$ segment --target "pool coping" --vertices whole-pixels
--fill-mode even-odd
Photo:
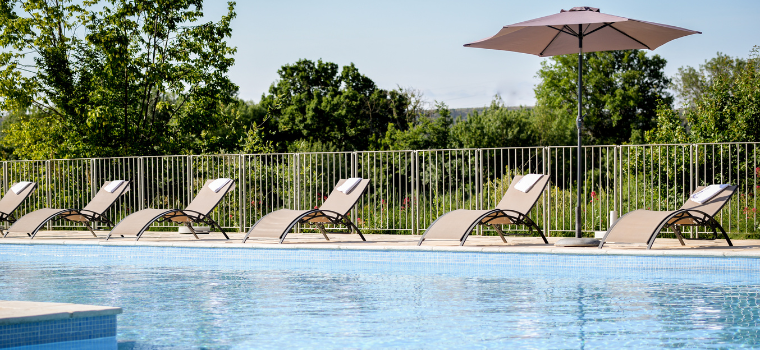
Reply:
[[[647,250],[643,247],[636,249],[599,249],[595,247],[530,247],[515,245],[499,247],[437,246],[408,246],[390,245],[364,246],[353,244],[342,244],[322,243],[318,244],[300,243],[278,244],[242,243],[209,241],[203,242],[167,242],[145,241],[100,241],[96,242],[76,240],[47,240],[40,239],[32,241],[22,241],[18,240],[8,241],[0,240],[0,245],[66,245],[89,246],[113,246],[117,247],[130,246],[191,248],[222,249],[242,249],[331,250],[384,251],[431,251],[461,253],[492,253],[525,254],[574,255],[644,256],[701,257],[726,258],[751,258],[760,259],[760,250],[755,247],[717,247],[713,249],[696,248],[690,249],[659,249]]]
[[[17,324],[43,322],[48,321],[116,315],[123,312],[122,308],[118,307],[101,306],[80,304],[43,302],[19,301],[14,301],[0,300],[0,326],[4,326]]]

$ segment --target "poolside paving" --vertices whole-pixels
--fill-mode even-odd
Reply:
[[[459,246],[457,241],[425,241],[422,246],[417,246],[420,235],[364,234],[368,242],[362,242],[358,235],[334,234],[329,235],[331,241],[326,241],[321,234],[309,233],[290,233],[283,244],[279,244],[277,240],[251,239],[245,243],[241,243],[244,233],[237,232],[229,233],[230,240],[226,240],[220,233],[202,234],[196,240],[192,235],[173,232],[146,232],[140,240],[136,241],[134,237],[113,237],[106,242],[107,231],[96,231],[98,238],[94,238],[88,231],[40,231],[33,240],[24,235],[11,233],[7,238],[0,238],[0,244],[33,244],[100,245],[173,246],[182,247],[217,248],[284,249],[346,249],[369,250],[426,250],[472,252],[515,253],[581,254],[646,255],[733,257],[745,257],[760,258],[760,240],[733,240],[734,246],[729,248],[725,240],[686,239],[686,246],[681,246],[676,239],[657,238],[652,249],[648,251],[644,245],[606,245],[602,250],[595,247],[556,247],[552,245],[562,237],[549,237],[549,245],[544,244],[539,237],[507,237],[508,243],[504,244],[498,236],[472,236],[467,239],[465,246]]]

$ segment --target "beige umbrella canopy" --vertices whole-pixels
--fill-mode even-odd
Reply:
[[[578,58],[578,107],[577,128],[578,134],[577,171],[576,238],[581,238],[581,191],[582,177],[581,170],[582,145],[581,134],[583,118],[582,109],[582,79],[583,51],[588,52],[635,49],[647,49],[652,50],[672,40],[699,32],[672,26],[632,19],[601,13],[598,8],[586,7],[575,7],[567,11],[563,9],[560,13],[505,26],[495,36],[464,45],[466,47],[482,48],[526,53],[544,57],[559,55],[581,53]],[[574,245],[589,245],[598,244],[598,242],[578,243]]]
[[[489,38],[463,45],[470,47],[512,51],[531,54],[543,57],[579,53],[579,40],[582,40],[583,52],[590,52],[635,49],[647,49],[652,50],[674,39],[693,34],[700,34],[700,32],[661,24],[637,20],[601,13],[598,8],[584,7],[575,7],[568,11],[564,10],[557,14],[505,26],[495,35]]]

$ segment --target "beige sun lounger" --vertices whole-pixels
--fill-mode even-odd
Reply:
[[[646,243],[649,250],[662,229],[672,228],[681,245],[685,245],[680,228],[684,226],[705,226],[711,228],[717,240],[717,228],[721,231],[729,246],[734,246],[725,231],[718,221],[714,218],[728,202],[736,190],[738,186],[728,186],[711,199],[702,204],[695,202],[690,199],[678,210],[672,211],[654,211],[641,209],[630,212],[623,216],[609,228],[599,245],[600,250],[607,243]],[[695,193],[703,189],[705,187],[697,187]]]
[[[195,238],[198,239],[195,229],[192,226],[193,223],[204,223],[212,227],[216,226],[227,240],[229,238],[221,226],[214,220],[210,217],[210,213],[214,210],[228,192],[235,188],[235,181],[234,179],[225,184],[217,193],[208,186],[215,180],[207,180],[191,203],[184,209],[144,209],[129,215],[117,224],[109,233],[107,240],[114,235],[136,235],[138,241],[143,234],[155,221],[181,223],[187,226]]]
[[[549,182],[550,175],[543,175],[526,194],[514,187],[524,176],[515,176],[507,191],[494,210],[474,210],[460,209],[449,212],[441,216],[429,226],[419,241],[418,246],[425,240],[459,240],[460,246],[464,244],[470,233],[477,225],[489,225],[495,229],[505,244],[507,242],[500,225],[526,225],[531,232],[535,228],[547,245],[547,239],[538,225],[527,216],[533,208]]]
[[[106,187],[112,182],[105,182],[93,199],[83,209],[63,209],[43,208],[27,214],[16,221],[7,231],[25,233],[33,239],[45,223],[54,219],[64,219],[70,221],[80,222],[84,224],[94,237],[97,237],[90,224],[92,222],[101,222],[111,226],[115,225],[104,214],[116,201],[123,194],[129,191],[131,181],[125,181],[113,192],[106,191]]]
[[[12,224],[16,222],[13,212],[17,209],[24,200],[28,198],[31,193],[37,188],[37,183],[32,181],[24,190],[17,194],[9,188],[6,193],[0,201],[0,222],[8,222]],[[3,238],[8,234],[5,231]],[[17,184],[13,184],[12,187]],[[2,232],[1,228],[0,232]]]
[[[364,179],[351,191],[347,195],[337,189],[347,180],[341,179],[323,204],[318,209],[304,210],[281,209],[268,214],[256,222],[247,233],[243,240],[243,244],[250,238],[277,238],[281,244],[292,228],[299,223],[307,223],[316,225],[326,240],[330,241],[323,224],[341,224],[346,226],[350,234],[352,230],[358,233],[362,241],[366,240],[356,225],[347,216],[348,212],[353,208],[367,188],[370,180]]]

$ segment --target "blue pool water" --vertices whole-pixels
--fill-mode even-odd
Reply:
[[[749,259],[463,253],[444,252],[263,249],[200,249],[194,248],[0,245],[0,283],[1,299],[81,303],[123,307],[124,311],[118,318],[118,349],[429,348],[515,348],[538,349],[658,348],[760,348],[759,259]]]

